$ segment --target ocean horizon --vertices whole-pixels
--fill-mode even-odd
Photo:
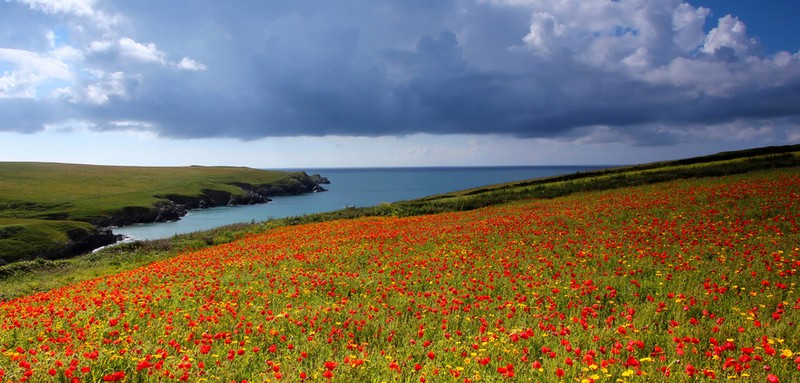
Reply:
[[[141,224],[111,229],[116,234],[121,234],[133,240],[145,240],[165,238],[179,234],[211,229],[215,227],[244,222],[257,222],[280,218],[332,211],[352,207],[363,207],[414,199],[478,187],[523,180],[568,174],[613,167],[617,165],[560,165],[556,166],[444,166],[422,167],[328,167],[268,169],[286,171],[303,171],[309,174],[317,173],[329,179],[331,184],[321,185],[329,191],[291,196],[271,197],[272,201],[266,204],[239,206],[225,206],[191,211],[179,221]]]

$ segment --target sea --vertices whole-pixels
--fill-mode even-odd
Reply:
[[[364,207],[418,198],[472,188],[508,182],[608,168],[609,166],[588,166],[518,166],[496,167],[414,167],[392,168],[343,168],[277,169],[291,171],[302,170],[309,174],[317,173],[329,179],[331,184],[321,185],[329,191],[292,196],[271,197],[272,201],[266,204],[239,206],[229,206],[192,210],[180,220],[171,222],[140,224],[111,229],[116,234],[121,234],[129,240],[146,240],[166,238],[178,234],[188,233],[241,222],[258,222],[267,220],[336,210],[348,207]]]

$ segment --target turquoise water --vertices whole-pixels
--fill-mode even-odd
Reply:
[[[351,206],[374,206],[382,203],[413,199],[460,190],[499,183],[600,169],[607,166],[537,166],[533,167],[437,167],[415,168],[345,168],[301,169],[309,174],[320,173],[331,181],[331,185],[322,185],[330,191],[296,196],[274,197],[272,202],[260,205],[221,207],[191,211],[179,221],[128,226],[113,229],[115,234],[121,234],[136,239],[156,239],[241,222],[263,221],[272,218],[280,218],[336,210]]]

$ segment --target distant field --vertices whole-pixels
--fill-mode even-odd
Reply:
[[[239,167],[127,167],[42,163],[0,162],[0,260],[10,261],[35,258],[58,256],[71,241],[98,234],[94,226],[127,209],[137,208],[145,210],[152,208],[167,197],[178,196],[188,198],[198,197],[210,190],[239,196],[247,192],[233,183],[256,185],[281,185],[296,182],[297,173],[261,170]]]
[[[17,218],[66,219],[91,222],[120,209],[132,206],[150,207],[162,197],[170,195],[199,196],[207,189],[242,194],[243,190],[233,185],[234,181],[254,184],[267,184],[277,182],[291,174],[284,172],[259,170],[241,167],[132,167],[98,166],[46,163],[0,163],[0,215]]]

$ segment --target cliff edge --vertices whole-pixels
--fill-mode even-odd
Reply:
[[[269,202],[272,196],[292,195],[326,191],[320,184],[330,182],[318,174],[310,176],[304,172],[273,171],[243,167],[134,167],[28,162],[0,162],[0,264],[24,260],[65,258],[90,251],[119,240],[108,228],[141,223],[163,222],[178,220],[190,210],[220,206],[250,205]]]
[[[126,207],[96,222],[96,226],[107,227],[116,227],[142,223],[165,222],[178,220],[187,214],[189,210],[225,206],[251,205],[267,203],[272,200],[268,197],[294,195],[327,191],[319,183],[331,183],[328,179],[317,174],[310,176],[303,172],[295,172],[278,182],[265,184],[253,184],[242,182],[233,182],[229,184],[238,187],[238,193],[227,190],[203,189],[201,194],[192,196],[177,194],[158,195],[159,201],[151,207],[135,206]]]

